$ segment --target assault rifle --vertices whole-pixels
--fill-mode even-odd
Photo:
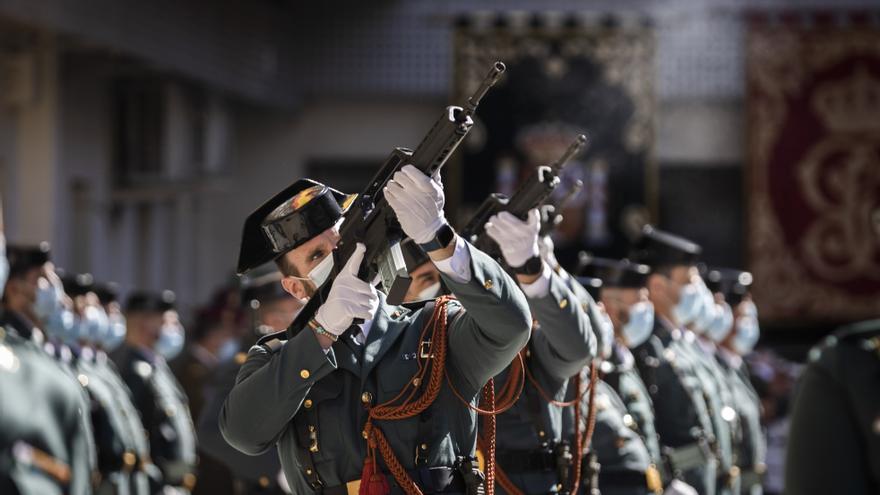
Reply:
[[[415,150],[399,147],[394,149],[379,170],[360,193],[346,213],[340,228],[340,239],[334,252],[334,269],[318,294],[311,298],[288,330],[294,332],[301,328],[312,318],[329,291],[333,281],[353,253],[358,242],[365,244],[366,249],[358,277],[365,281],[374,281],[378,275],[388,303],[394,305],[402,303],[411,282],[400,246],[404,236],[394,212],[384,197],[383,190],[396,172],[409,163],[429,176],[437,174],[474,125],[472,117],[480,101],[500,77],[507,67],[501,62],[495,62],[487,75],[463,107],[449,105]]]
[[[525,220],[529,211],[543,205],[560,182],[559,173],[568,161],[580,152],[587,142],[587,138],[581,133],[561,157],[550,165],[537,167],[528,179],[509,197],[499,193],[493,193],[481,205],[462,232],[462,236],[479,249],[495,258],[500,259],[501,254],[499,246],[485,232],[485,225],[491,216],[502,211],[506,211],[521,219]]]

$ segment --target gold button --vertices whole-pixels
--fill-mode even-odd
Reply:
[[[417,387],[420,383],[420,379],[418,378],[413,378],[412,383],[413,385]]]
[[[80,373],[77,377],[78,381],[80,382],[83,387],[87,387],[89,383],[89,378],[85,375]]]
[[[371,403],[373,398],[371,393],[369,392],[363,392],[361,398],[362,403],[366,404],[370,404]]]
[[[420,445],[421,450],[427,450],[428,447],[426,443],[425,445],[424,443]]]
[[[125,452],[122,457],[123,463],[126,468],[131,468],[135,465],[136,461],[136,456],[131,452]]]
[[[303,379],[308,379],[310,376],[310,372],[306,369],[302,369],[300,372],[300,377]]]
[[[368,438],[368,434],[366,430],[363,430],[362,432],[362,436],[365,440],[366,439]]]
[[[264,476],[261,476],[258,481],[260,486],[263,488],[267,488],[269,485],[269,481],[268,477]]]
[[[543,430],[541,430],[538,432],[538,436],[541,438],[544,438],[546,434]]]
[[[196,484],[197,479],[195,475],[191,473],[186,473],[183,477],[182,483],[183,487],[189,490],[192,490]]]
[[[484,283],[484,287],[486,290],[490,290],[494,286],[494,282],[490,279],[487,279]]]
[[[310,476],[312,474],[312,470],[310,469],[306,469],[306,474]]]
[[[568,300],[566,299],[562,299],[559,303],[559,308],[561,309],[565,309],[568,305]]]
[[[234,360],[236,364],[240,366],[241,365],[245,362],[247,358],[247,354],[243,352],[238,352],[235,356]]]
[[[314,432],[316,429],[314,425],[308,425],[308,431],[310,432]]]
[[[304,408],[308,409],[312,407],[313,403],[311,399],[306,399],[303,404]]]

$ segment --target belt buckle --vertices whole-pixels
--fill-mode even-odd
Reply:
[[[346,483],[346,490],[348,495],[358,495],[360,490],[361,480],[357,479]]]
[[[430,359],[435,356],[430,352],[432,343],[432,341],[430,340],[420,342],[419,351],[419,355],[421,359]]]

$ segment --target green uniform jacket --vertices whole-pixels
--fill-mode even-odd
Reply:
[[[750,380],[746,366],[742,359],[723,349],[719,349],[716,355],[718,361],[725,373],[732,390],[737,417],[738,432],[734,437],[734,446],[735,460],[741,471],[741,492],[747,495],[760,495],[762,491],[762,477],[766,470],[766,440],[761,422],[761,404],[760,399]]]
[[[62,494],[79,495],[91,493],[91,472],[94,455],[86,406],[83,400],[82,388],[70,374],[33,342],[19,337],[11,327],[0,325],[0,442],[0,493],[20,493],[24,495],[43,495]],[[69,481],[63,482],[64,476],[51,475],[52,471],[61,475],[66,470]],[[60,471],[51,466],[60,467]]]
[[[656,431],[653,404],[647,389],[635,366],[635,362],[630,350],[618,342],[614,342],[612,357],[602,365],[602,372],[603,380],[614,389],[635,422],[636,430],[640,435],[651,458],[651,462],[662,472],[664,468],[660,447],[659,439]]]
[[[149,437],[150,451],[152,460],[160,470],[162,475],[161,484],[166,486],[191,488],[196,481],[194,475],[196,467],[196,442],[194,428],[187,404],[187,399],[165,361],[160,356],[150,355],[142,350],[124,344],[112,356],[120,372],[121,377],[130,390],[133,403],[140,413],[142,424]]]
[[[422,328],[429,315],[422,311],[388,306],[383,299],[374,317],[367,340],[362,347],[354,342],[354,332],[348,331],[325,353],[312,331],[302,331],[270,350],[268,345],[253,347],[221,412],[220,427],[228,442],[245,453],[259,454],[277,445],[287,479],[294,483],[295,450],[309,448],[316,472],[324,486],[338,486],[360,478],[367,447],[361,434],[367,415],[363,400],[374,406],[394,398],[416,373]],[[522,291],[497,263],[469,244],[472,279],[461,284],[442,274],[443,281],[459,301],[450,305],[446,374],[457,390],[472,402],[488,379],[501,372],[528,341],[532,318]],[[457,457],[474,455],[477,431],[477,415],[458,400],[445,382],[436,401],[421,416],[403,420],[378,422],[400,462],[408,469],[414,469],[416,446],[427,444],[427,466],[454,466]]]
[[[794,396],[786,462],[785,493],[795,495],[805,495],[837,493],[851,495],[880,494],[880,320],[871,320],[843,328],[812,352],[810,361],[803,373]]]
[[[678,348],[677,340],[681,339],[681,331],[670,327],[659,315],[655,320],[653,333],[647,341],[632,350],[638,369],[651,397],[655,410],[655,424],[664,456],[673,458],[672,475],[680,478],[703,495],[714,495],[717,469],[715,459],[709,449],[714,437],[713,427],[694,361],[690,355]]]
[[[86,390],[90,398],[91,408],[90,414],[97,454],[97,468],[100,476],[96,490],[96,494],[145,495],[150,493],[149,480],[140,462],[145,454],[146,440],[142,427],[132,428],[131,415],[138,421],[139,416],[131,403],[128,390],[119,381],[114,379],[107,373],[110,369],[106,363],[106,354],[99,362],[93,350],[85,348],[80,351],[75,363],[78,380]]]
[[[633,417],[627,412],[626,407],[613,388],[603,381],[598,381],[595,399],[596,403],[596,424],[590,447],[591,452],[595,454],[600,467],[598,478],[600,492],[604,495],[645,495],[649,494],[646,472],[653,462],[644,443],[636,430],[638,428]],[[588,401],[586,397],[581,403],[581,417],[584,422],[588,411]],[[588,493],[586,485],[581,493]]]
[[[555,400],[564,401],[569,380],[594,358],[597,345],[588,317],[579,301],[562,277],[552,271],[548,294],[540,298],[527,298],[534,325],[525,361],[531,374],[546,393]],[[500,467],[504,470],[503,457],[550,450],[571,436],[563,430],[563,408],[550,403],[542,397],[532,382],[527,380],[522,395],[512,408],[497,417],[497,449]],[[539,473],[537,468],[529,475],[516,469],[505,469],[511,481],[526,493],[547,494],[560,480],[554,471]],[[496,389],[501,387],[508,378],[508,370],[495,378]]]
[[[733,433],[738,430],[738,419],[734,408],[732,392],[726,375],[715,357],[715,345],[702,342],[692,331],[686,331],[677,342],[681,351],[690,355],[696,365],[695,370],[700,381],[712,424],[715,442],[713,450],[719,462],[718,471],[717,493],[726,495],[739,493],[738,467],[734,469]]]
[[[247,487],[247,492],[271,493],[280,493],[277,480],[281,467],[277,451],[271,450],[258,456],[247,455],[230,446],[223,437],[220,430],[219,419],[223,404],[227,396],[234,386],[236,377],[246,358],[246,353],[238,353],[234,359],[219,366],[210,385],[206,391],[206,401],[202,412],[197,421],[197,433],[200,449],[226,465],[241,484]],[[307,493],[311,490],[298,469],[293,474],[295,479],[290,487],[292,493]]]

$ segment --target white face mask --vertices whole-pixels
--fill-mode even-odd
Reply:
[[[628,347],[631,349],[636,347],[647,341],[653,331],[654,319],[654,310],[653,306],[650,302],[640,301],[629,308],[629,320],[625,326],[621,329]]]
[[[716,314],[712,321],[706,329],[706,335],[713,341],[720,344],[727,336],[731,331],[733,323],[733,313],[731,307],[725,302],[717,306]]]
[[[109,330],[103,338],[102,345],[105,351],[111,352],[117,348],[121,344],[125,337],[126,333],[126,321],[124,316],[120,313],[115,313],[108,316],[109,326]]]
[[[173,324],[164,324],[161,329],[159,338],[155,345],[155,351],[169,361],[175,358],[183,349],[185,341],[185,334],[182,326]]]
[[[52,313],[58,310],[61,304],[58,292],[54,286],[44,277],[38,278],[38,284],[35,301],[33,305],[33,310],[36,316],[45,322]]]
[[[91,343],[97,343],[101,342],[109,331],[109,320],[106,313],[103,308],[95,306],[87,306],[84,311],[84,315],[87,323],[86,328],[86,334],[79,336],[83,339]]]
[[[679,301],[673,309],[676,318],[681,325],[687,325],[693,322],[699,313],[701,303],[700,296],[700,292],[697,286],[692,283],[688,283],[681,288]]]
[[[758,320],[754,317],[750,315],[743,315],[738,318],[736,324],[736,332],[731,342],[734,351],[739,355],[744,356],[750,353],[754,348],[759,338],[760,334]]]
[[[715,303],[713,294],[707,289],[701,288],[701,298],[700,310],[692,325],[694,330],[698,333],[703,334],[708,330],[708,328],[714,320],[718,311],[718,305]]]
[[[428,300],[436,298],[440,294],[441,285],[439,281],[438,281],[419,292],[416,297],[416,300]]]
[[[317,292],[328,279],[332,271],[334,265],[333,254],[331,253],[319,262],[319,264],[312,268],[306,277],[290,276],[296,279],[303,281],[311,281],[314,285]],[[304,305],[308,300],[308,298],[300,299],[301,298],[296,298],[298,302]]]

